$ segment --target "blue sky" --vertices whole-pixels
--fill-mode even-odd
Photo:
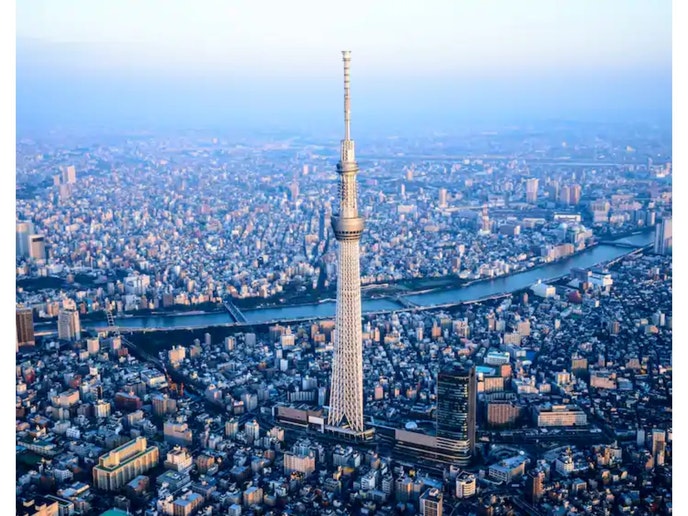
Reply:
[[[365,125],[380,125],[383,118],[391,126],[418,123],[428,125],[485,119],[517,120],[523,118],[647,116],[671,110],[671,1],[663,0],[550,1],[546,0],[434,0],[426,2],[361,1],[335,2],[314,1],[174,0],[26,0],[17,3],[17,108],[19,129],[41,121],[43,125],[93,123],[145,124],[153,120],[191,127],[210,121],[232,125],[326,125],[341,112],[341,49],[352,49],[353,117]]]

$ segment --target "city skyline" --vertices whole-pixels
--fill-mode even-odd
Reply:
[[[38,1],[17,7],[17,127],[15,203],[15,367],[7,376],[15,385],[16,511],[23,516],[64,513],[149,516],[243,514],[539,516],[570,513],[670,514],[679,508],[674,466],[681,462],[675,442],[673,324],[673,193],[682,166],[674,161],[671,121],[671,11],[667,3],[448,2],[414,6],[345,4],[337,14],[318,4],[147,3],[70,0],[61,4]],[[344,67],[343,114],[340,69],[334,68],[340,51]]]

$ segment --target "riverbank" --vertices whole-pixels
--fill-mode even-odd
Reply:
[[[511,294],[528,288],[539,280],[548,281],[570,274],[571,269],[575,267],[587,269],[618,260],[650,244],[653,239],[651,234],[646,234],[636,243],[643,244],[635,248],[628,248],[605,244],[599,244],[569,257],[513,274],[473,282],[469,285],[435,289],[422,293],[409,294],[392,297],[363,298],[362,310],[365,315],[398,311],[446,308]],[[122,332],[145,332],[179,330],[194,330],[214,327],[233,328],[245,328],[256,327],[260,325],[332,318],[335,314],[336,302],[330,298],[317,303],[271,307],[242,311],[246,319],[245,323],[237,323],[227,311],[191,315],[184,313],[177,316],[169,315],[117,318],[116,322]],[[85,320],[81,327],[95,330],[108,326],[105,321],[92,323]],[[41,332],[50,333],[49,325],[41,325]]]

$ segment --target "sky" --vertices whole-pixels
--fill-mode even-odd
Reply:
[[[492,0],[370,1],[196,0],[25,0],[17,3],[17,127],[20,134],[44,127],[112,126],[133,128],[154,125],[190,129],[206,125],[238,128],[273,127],[298,130],[333,130],[341,126],[342,68],[340,50],[352,50],[352,128],[392,132],[400,128],[443,128],[482,122],[516,123],[528,119],[619,119],[671,115],[671,2],[667,0]]]

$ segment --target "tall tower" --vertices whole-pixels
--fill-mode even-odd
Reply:
[[[19,346],[24,345],[34,345],[35,343],[33,316],[32,310],[29,308],[16,308],[16,315],[17,337],[17,342]]]
[[[58,315],[58,338],[61,340],[68,340],[72,341],[81,339],[81,332],[79,314],[75,309],[61,309]]]
[[[338,243],[338,270],[335,333],[331,385],[330,407],[328,417],[328,425],[345,428],[356,433],[364,432],[363,415],[362,321],[361,316],[361,293],[359,243],[364,226],[364,219],[358,214],[356,174],[359,170],[355,159],[354,142],[350,137],[350,51],[343,51],[344,73],[344,138],[341,142],[340,160],[337,166],[339,177],[339,206],[331,218],[333,232]]]
[[[672,248],[672,217],[664,217],[660,223],[656,224],[655,232],[654,253],[662,255],[671,254]]]
[[[529,203],[537,203],[537,198],[539,182],[537,178],[530,178],[526,180],[526,201]]]
[[[462,466],[468,466],[473,458],[475,445],[476,407],[476,395],[477,389],[475,368],[456,367],[438,372],[437,380],[437,447],[452,458],[455,464]]]
[[[32,222],[28,221],[16,221],[16,256],[29,256],[29,239],[30,235],[34,234],[34,226]]]

